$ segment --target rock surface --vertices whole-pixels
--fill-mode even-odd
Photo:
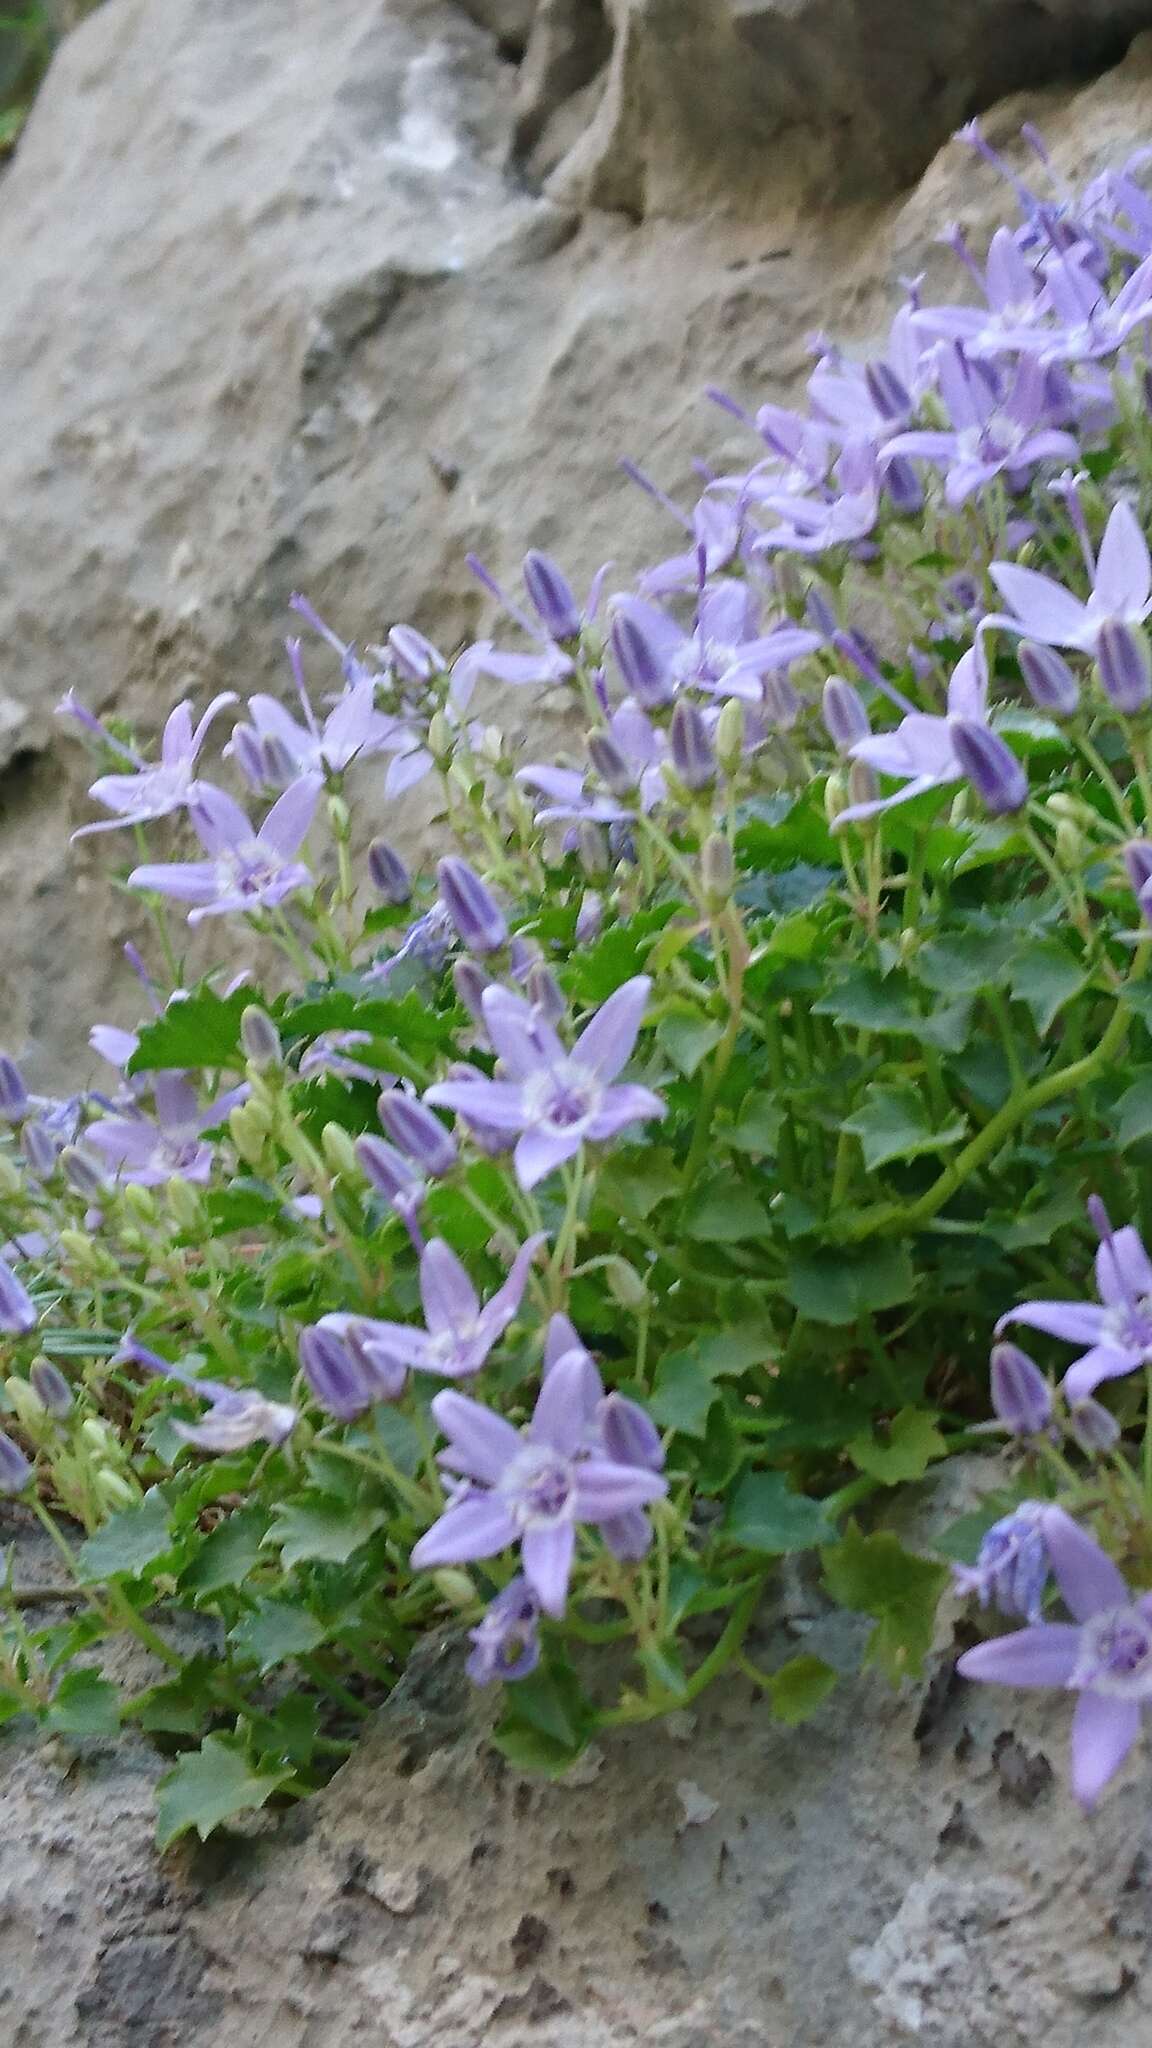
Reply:
[[[447,2048],[862,2048],[1134,2048],[1152,2028],[1152,1842],[1145,1762],[1131,1766],[1091,1820],[1074,1809],[1062,1783],[1070,1705],[946,1684],[896,1697],[878,1681],[849,1680],[802,1730],[775,1726],[746,1680],[735,1678],[670,1727],[620,1736],[563,1784],[520,1779],[485,1745],[486,1708],[469,1694],[453,1649],[432,1647],[359,1752],[310,1806],[157,1858],[151,1842],[151,1794],[160,1763],[132,1742],[73,1758],[8,1737],[0,1751],[0,2028],[7,2048]],[[856,1662],[859,1629],[847,1616],[771,1622],[754,1653],[770,1662],[802,1645],[845,1667]]]
[[[102,879],[107,841],[69,850],[66,831],[83,814],[78,750],[55,729],[51,708],[68,685],[153,727],[184,692],[275,684],[288,594],[298,586],[360,639],[409,617],[450,646],[482,623],[481,595],[463,564],[470,546],[507,574],[528,544],[555,549],[578,578],[610,555],[624,574],[668,539],[664,518],[614,467],[623,451],[687,492],[694,452],[737,453],[728,424],[698,401],[709,378],[752,398],[796,385],[813,328],[862,333],[880,320],[898,274],[929,260],[941,221],[961,213],[981,229],[1004,206],[1004,190],[961,144],[946,145],[910,199],[893,188],[923,166],[952,123],[1005,86],[1098,63],[1152,14],[1146,0],[920,9],[872,0],[622,0],[503,0],[294,0],[107,0],[63,46],[0,194],[0,649],[0,880],[6,908],[0,1039],[44,1077],[84,1079],[87,1023],[136,1008],[117,951],[131,919]],[[1007,135],[1030,113],[1050,135],[1060,168],[1079,174],[1143,141],[1152,100],[1149,53],[1141,42],[1117,73],[1079,93],[1057,86],[1004,106],[994,119]],[[539,717],[519,696],[501,715]]]

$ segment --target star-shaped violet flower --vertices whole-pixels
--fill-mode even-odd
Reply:
[[[845,808],[835,819],[835,830],[908,801],[928,790],[961,780],[964,774],[954,744],[954,721],[985,725],[987,721],[987,675],[982,651],[976,646],[959,659],[948,686],[946,716],[914,712],[905,717],[894,731],[868,736],[850,747],[851,758],[866,762],[882,774],[904,779],[904,787],[892,794]]]
[[[1143,1709],[1152,1703],[1152,1593],[1134,1600],[1113,1560],[1062,1509],[1050,1505],[1041,1517],[1043,1539],[1054,1575],[1074,1623],[1041,1623],[980,1645],[962,1655],[956,1668],[965,1678],[1024,1687],[1060,1687],[1078,1693],[1072,1733],[1072,1789],[1083,1806],[1090,1808],[1130,1751],[1139,1731]]]
[[[255,831],[243,810],[227,794],[211,785],[201,785],[189,808],[189,817],[208,857],[204,861],[142,865],[128,877],[131,886],[155,891],[190,904],[188,923],[194,924],[209,916],[273,908],[295,892],[313,885],[309,869],[295,858],[311,826],[322,783],[317,774],[295,780],[270,809],[262,825]]]
[[[235,693],[227,691],[215,697],[194,729],[190,701],[181,702],[169,715],[162,735],[160,760],[154,765],[141,761],[134,773],[115,773],[100,777],[90,786],[89,794],[118,816],[84,826],[72,835],[73,839],[137,825],[167,816],[189,804],[201,787],[195,777],[196,762],[211,724],[221,710],[237,701]]]
[[[504,1284],[484,1305],[460,1260],[443,1239],[429,1240],[420,1257],[420,1288],[426,1328],[336,1313],[323,1316],[319,1324],[343,1338],[350,1320],[355,1322],[358,1342],[372,1365],[398,1374],[413,1368],[449,1378],[469,1377],[480,1371],[493,1347],[519,1311],[531,1263],[545,1237],[537,1232],[518,1249]]]
[[[1127,1225],[1114,1232],[1101,1203],[1093,1197],[1088,1211],[1101,1239],[1096,1255],[1095,1270],[1099,1303],[1036,1299],[1023,1303],[1000,1318],[995,1334],[1012,1323],[1021,1323],[1074,1344],[1088,1347],[1069,1369],[1062,1384],[1069,1403],[1077,1404],[1089,1397],[1103,1381],[1123,1376],[1152,1361],[1152,1262],[1136,1228]]]
[[[652,1090],[633,1084],[613,1085],[631,1055],[649,995],[651,979],[643,975],[626,982],[609,997],[585,1027],[569,1053],[552,1026],[527,1000],[495,984],[484,992],[482,1003],[485,1025],[508,1079],[489,1079],[477,1071],[474,1078],[437,1084],[425,1094],[426,1102],[448,1108],[485,1126],[518,1134],[513,1160],[521,1187],[530,1189],[579,1151],[583,1143],[608,1140],[630,1124],[665,1115],[665,1104]]]
[[[146,1186],[161,1185],[176,1176],[202,1184],[209,1179],[214,1155],[212,1147],[204,1142],[202,1134],[225,1121],[231,1109],[244,1101],[249,1091],[246,1083],[226,1092],[202,1108],[186,1075],[176,1071],[158,1071],[153,1086],[155,1117],[140,1112],[102,1117],[88,1126],[83,1135],[85,1146],[98,1152],[106,1169],[124,1183]]]
[[[483,1560],[519,1543],[524,1577],[545,1613],[556,1617],[564,1613],[579,1523],[603,1524],[664,1495],[668,1485],[660,1474],[636,1465],[626,1465],[585,1450],[585,1354],[578,1351],[558,1361],[544,1380],[532,1418],[523,1435],[501,1416],[450,1389],[435,1396],[432,1412],[449,1441],[438,1462],[464,1482],[439,1519],[417,1543],[412,1553],[412,1564],[419,1569]]]
[[[298,1421],[298,1411],[291,1405],[270,1400],[255,1389],[236,1389],[218,1382],[200,1378],[162,1358],[129,1334],[119,1348],[118,1362],[135,1362],[150,1372],[171,1379],[210,1403],[199,1425],[173,1421],[172,1430],[193,1447],[212,1452],[235,1452],[261,1440],[274,1447],[284,1442]]]
[[[1096,655],[1102,627],[1111,625],[1140,626],[1152,610],[1152,568],[1147,543],[1131,505],[1120,499],[1111,512],[1098,553],[1093,587],[1086,602],[1080,599],[1053,578],[1015,563],[994,562],[989,573],[1012,612],[990,615],[982,622],[981,633],[989,626],[1002,626],[1034,641]]]

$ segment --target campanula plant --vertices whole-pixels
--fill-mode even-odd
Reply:
[[[0,1706],[75,1740],[133,1719],[170,1750],[162,1838],[320,1783],[428,1635],[449,1643],[493,1703],[493,1740],[517,1766],[564,1772],[594,1735],[683,1709],[721,1673],[738,1674],[788,1721],[813,1713],[837,1675],[812,1655],[752,1662],[748,1636],[782,1558],[799,1554],[815,1589],[870,1619],[861,1657],[896,1680],[918,1676],[948,1580],[1001,1635],[963,1657],[967,1677],[1074,1690],[1073,1787],[1090,1802],[1137,1739],[1152,1657],[1144,1594],[1152,1579],[1152,1269],[1139,1232],[1152,1221],[1152,570],[1152,210],[1132,165],[1054,201],[1011,172],[1023,216],[978,253],[955,236],[963,302],[926,306],[912,287],[880,344],[857,361],[821,338],[801,407],[759,393],[715,394],[744,444],[682,508],[628,460],[629,474],[668,509],[669,552],[627,587],[602,570],[586,595],[538,548],[524,556],[522,596],[472,564],[500,615],[482,641],[445,650],[408,622],[369,620],[353,644],[297,597],[285,692],[173,710],[158,752],[69,696],[61,708],[94,758],[92,831],[139,909],[147,1013],[133,1030],[94,1022],[92,1067],[64,1097],[40,1095],[21,1047],[0,1054],[0,1492],[52,1545],[64,1599],[38,1610],[15,1562],[0,1589]],[[931,1547],[905,1548],[885,1519],[886,1499],[962,1449],[987,1455],[988,1508]],[[551,759],[512,746],[525,684],[568,706],[567,740]],[[91,1653],[118,1632],[136,1636],[152,1681],[124,1698]],[[404,800],[417,782],[438,792],[439,863],[413,859]]]

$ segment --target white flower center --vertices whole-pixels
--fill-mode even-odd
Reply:
[[[1125,1606],[1102,1611],[1083,1625],[1077,1664],[1068,1683],[1071,1688],[1089,1690],[1107,1697],[1136,1701],[1152,1699],[1152,1625],[1136,1607]]]
[[[499,1489],[519,1529],[555,1526],[573,1520],[573,1461],[545,1445],[527,1444],[508,1464],[500,1481]]]
[[[601,1084],[590,1070],[571,1060],[566,1060],[532,1077],[525,1084],[525,1106],[534,1124],[551,1134],[564,1135],[583,1130],[596,1114],[602,1092]]]

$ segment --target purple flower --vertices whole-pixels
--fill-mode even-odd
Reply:
[[[302,1079],[313,1079],[326,1073],[345,1081],[358,1079],[379,1084],[383,1077],[380,1070],[367,1065],[352,1056],[354,1047],[372,1043],[370,1032],[355,1030],[332,1030],[321,1034],[309,1044],[298,1060],[298,1073]]]
[[[960,249],[987,297],[987,308],[952,305],[916,309],[911,318],[916,331],[929,337],[963,341],[969,355],[998,355],[1007,347],[1018,348],[1031,345],[1033,338],[1042,339],[1041,323],[1050,305],[1041,279],[1036,275],[1010,229],[1001,226],[992,237],[983,277],[964,249]]]
[[[209,859],[197,862],[142,865],[129,875],[129,885],[158,892],[191,904],[187,922],[194,925],[206,917],[238,911],[252,912],[277,906],[299,889],[312,887],[311,873],[295,857],[310,828],[322,785],[318,776],[306,776],[290,785],[272,807],[262,825],[255,832],[244,812],[228,795],[210,785],[202,785],[188,809],[191,822]]]
[[[531,1422],[522,1435],[500,1416],[452,1390],[440,1393],[432,1403],[433,1413],[449,1441],[438,1462],[464,1481],[440,1518],[415,1546],[411,1561],[418,1569],[490,1558],[515,1543],[520,1543],[524,1576],[545,1613],[558,1617],[565,1609],[578,1523],[601,1524],[664,1495],[667,1484],[659,1474],[590,1454],[584,1449],[585,1413],[581,1397],[585,1360],[579,1351],[560,1360],[544,1379]]]
[[[1028,801],[1029,787],[1026,772],[1006,742],[981,721],[952,719],[952,746],[959,767],[985,808],[994,816],[1008,815],[1022,809]]]
[[[33,1468],[15,1442],[5,1433],[0,1430],[0,1496],[16,1496],[24,1492],[33,1477]]]
[[[496,985],[485,992],[483,1007],[488,1033],[509,1079],[489,1079],[477,1072],[473,1079],[441,1083],[426,1092],[426,1100],[490,1127],[519,1134],[513,1161],[522,1188],[531,1188],[580,1150],[582,1143],[607,1141],[631,1123],[665,1115],[665,1105],[653,1091],[637,1085],[612,1085],[631,1056],[651,987],[650,977],[640,976],[627,982],[610,996],[583,1030],[569,1054],[552,1026],[524,999]]]
[[[438,863],[438,880],[441,904],[461,941],[469,951],[482,957],[499,950],[508,942],[508,927],[504,914],[486,884],[470,865],[459,856],[449,855]]]
[[[840,490],[825,497],[798,497],[782,494],[769,496],[764,502],[780,521],[753,543],[755,553],[779,550],[810,555],[865,539],[874,529],[879,512],[880,478],[874,447],[870,441],[848,442],[834,472]]]
[[[991,1357],[990,1376],[992,1406],[998,1421],[1012,1435],[1026,1437],[1040,1434],[1050,1427],[1052,1419],[1052,1398],[1048,1382],[1028,1354],[1014,1344],[1006,1342],[994,1346]]]
[[[1140,626],[1152,610],[1152,569],[1147,544],[1132,507],[1123,499],[1115,505],[1108,520],[1095,567],[1093,587],[1087,601],[1080,600],[1054,579],[1031,569],[1005,562],[993,562],[990,573],[1003,598],[1012,608],[1011,614],[991,614],[981,627],[1000,625],[1042,643],[1097,655],[1101,627],[1112,620]]]
[[[433,1239],[424,1247],[420,1260],[420,1287],[426,1328],[358,1317],[359,1336],[373,1363],[403,1373],[410,1369],[431,1372],[450,1379],[476,1374],[519,1310],[532,1260],[544,1240],[543,1233],[529,1237],[517,1252],[505,1282],[483,1307],[463,1264],[442,1239]],[[322,1316],[317,1328],[345,1337],[348,1318],[342,1315]]]
[[[21,1072],[15,1061],[8,1054],[0,1054],[0,1120],[18,1122],[28,1113],[30,1100]]]
[[[1072,1733],[1072,1785],[1076,1798],[1090,1808],[1128,1754],[1139,1732],[1142,1707],[1152,1700],[1152,1594],[1133,1600],[1117,1567],[1088,1534],[1055,1505],[1043,1512],[1042,1531],[1052,1569],[1074,1623],[1042,1623],[978,1646],[960,1657],[957,1668],[965,1678],[1017,1686],[1065,1688],[1079,1693]]]
[[[458,1155],[455,1139],[436,1116],[419,1099],[396,1090],[379,1096],[378,1109],[382,1125],[394,1144],[410,1157],[424,1174],[432,1178],[441,1178],[453,1171]]]
[[[103,775],[89,789],[90,796],[118,814],[115,818],[87,825],[72,835],[74,839],[143,823],[166,816],[186,806],[202,789],[195,777],[196,762],[210,726],[220,711],[238,700],[232,691],[215,696],[197,726],[193,729],[191,706],[187,700],[176,707],[165,722],[160,761],[152,766],[141,761],[135,773]]]
[[[497,1680],[510,1681],[525,1677],[537,1667],[540,1655],[538,1632],[540,1603],[523,1575],[519,1574],[491,1602],[481,1622],[469,1633],[473,1647],[465,1667],[467,1674],[475,1684],[482,1686]]]
[[[1007,471],[1010,487],[1018,488],[1027,470],[1043,460],[1076,461],[1079,451],[1073,435],[1050,425],[1050,398],[1045,370],[1035,358],[1022,357],[1008,387],[1002,394],[998,374],[986,365],[970,363],[958,344],[942,350],[939,366],[939,387],[952,421],[952,432],[915,430],[898,434],[881,446],[881,457],[908,456],[929,460],[946,468],[944,497],[949,505],[958,506],[998,475]]]
[[[36,1328],[39,1318],[32,1299],[5,1259],[0,1255],[0,1332],[12,1335],[27,1335]]]
[[[664,799],[666,792],[664,769],[670,755],[667,738],[638,705],[627,699],[608,719],[605,733],[597,737],[609,740],[624,765],[624,781],[630,794],[624,800],[607,785],[607,793],[588,792],[586,775],[579,771],[533,763],[517,771],[516,780],[548,799],[535,818],[540,827],[554,822],[587,820],[607,825],[632,818],[638,810],[646,816]],[[600,759],[607,758],[601,748]]]
[[[232,1108],[246,1099],[248,1091],[246,1084],[228,1091],[201,1109],[193,1088],[183,1073],[161,1070],[154,1078],[155,1117],[148,1117],[141,1111],[101,1118],[87,1128],[84,1142],[99,1153],[106,1169],[126,1183],[148,1186],[160,1185],[174,1176],[202,1184],[209,1179],[214,1155],[212,1147],[203,1141],[202,1133],[222,1123]]]
[[[964,772],[955,749],[955,721],[984,726],[987,722],[987,676],[982,652],[978,645],[969,650],[957,664],[949,684],[945,717],[913,711],[891,732],[872,735],[853,744],[850,755],[883,774],[904,779],[904,787],[892,795],[852,805],[838,814],[834,828],[871,816],[916,797],[926,791],[960,780]]]
[[[1127,1226],[1113,1232],[1102,1205],[1094,1200],[1089,1209],[1101,1239],[1094,1264],[1100,1303],[1029,1300],[1000,1318],[995,1334],[1011,1323],[1021,1323],[1074,1344],[1090,1347],[1071,1365],[1061,1385],[1069,1403],[1075,1405],[1090,1395],[1105,1380],[1122,1376],[1152,1361],[1152,1262],[1135,1227]]]
[[[954,1586],[959,1595],[975,1594],[982,1609],[991,1605],[1006,1616],[1019,1615],[1034,1623],[1040,1623],[1043,1595],[1050,1569],[1044,1531],[1045,1504],[1029,1500],[992,1525],[983,1538],[975,1567],[954,1566]]]
[[[322,724],[318,723],[297,668],[297,679],[303,719],[297,719],[274,697],[260,693],[248,699],[250,724],[238,726],[224,752],[235,754],[242,767],[259,762],[264,768],[256,784],[280,783],[314,775],[322,777],[344,773],[354,760],[384,751],[406,752],[412,743],[410,730],[400,721],[375,709],[376,677],[364,672],[340,696]],[[300,643],[293,641],[287,644],[295,667]]]
[[[211,1403],[199,1425],[172,1422],[173,1431],[187,1443],[209,1452],[233,1452],[262,1440],[275,1447],[285,1440],[298,1421],[298,1411],[292,1405],[271,1401],[254,1389],[235,1389],[214,1381],[200,1378],[163,1359],[129,1334],[120,1346],[118,1361],[140,1364],[145,1370],[170,1379]]]
[[[365,1361],[346,1341],[348,1327],[356,1318],[340,1316],[340,1330],[322,1322],[302,1329],[298,1339],[298,1355],[308,1385],[319,1404],[340,1421],[352,1421],[366,1410],[382,1391],[373,1374],[365,1368]]]

